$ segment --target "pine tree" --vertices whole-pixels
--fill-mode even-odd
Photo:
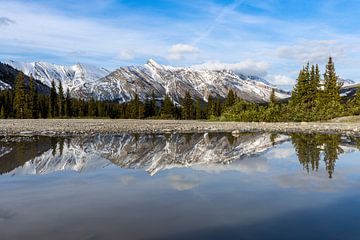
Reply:
[[[65,104],[66,110],[65,112],[67,117],[72,117],[73,115],[72,104],[72,100],[71,100],[69,88],[68,87],[66,94]]]
[[[193,101],[191,96],[189,92],[186,92],[185,96],[182,102],[182,118],[185,119],[193,119]]]
[[[29,81],[29,86],[28,103],[29,117],[32,118],[38,118],[39,116],[39,110],[38,95],[35,83],[35,81],[31,75]]]
[[[14,105],[15,117],[17,118],[21,118],[21,119],[25,118],[26,114],[26,94],[25,79],[25,75],[21,72],[20,71],[16,78],[15,83],[15,88]]]
[[[214,115],[215,117],[215,112],[214,108],[215,110],[214,104],[214,100],[212,96],[213,95],[209,95],[208,99],[207,108],[207,118],[209,119],[213,117]]]
[[[169,96],[167,94],[164,99],[163,104],[161,110],[161,117],[167,119],[173,118],[175,113],[175,109],[174,105],[171,100]]]
[[[60,117],[65,116],[65,100],[64,93],[61,81],[59,81],[58,92],[58,109],[59,115]]]
[[[157,115],[156,99],[155,93],[153,91],[150,103],[150,116],[154,116]]]
[[[94,98],[90,99],[89,103],[88,112],[88,116],[91,117],[96,117],[97,113],[97,108],[95,100],[93,99]]]
[[[230,89],[225,100],[225,107],[230,107],[234,105],[236,100],[235,94],[234,93],[232,89]]]
[[[201,100],[199,99],[197,99],[196,106],[196,118],[197,120],[202,119],[202,113],[201,104]]]
[[[320,105],[321,119],[329,119],[340,115],[343,108],[341,102],[340,90],[342,86],[338,81],[338,77],[337,77],[334,64],[332,58],[330,57],[327,65],[326,66],[326,70],[324,76],[324,89],[321,95]]]
[[[352,114],[356,115],[360,115],[360,88],[357,88],[355,96],[351,101],[350,106],[351,104],[351,110]]]
[[[50,95],[49,102],[49,113],[50,117],[54,117],[58,116],[58,99],[56,90],[56,86],[54,80],[51,83]]]
[[[275,93],[275,89],[272,89],[272,91],[269,99],[270,105],[271,106],[273,106],[277,104],[277,101]]]

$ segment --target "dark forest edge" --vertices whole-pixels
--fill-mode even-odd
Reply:
[[[133,119],[204,119],[226,121],[265,122],[321,121],[343,116],[360,115],[360,94],[359,89],[354,98],[348,101],[341,98],[340,91],[342,86],[337,77],[334,64],[330,56],[322,81],[318,65],[307,64],[300,72],[289,101],[282,102],[277,100],[273,90],[268,104],[258,104],[245,101],[236,96],[230,89],[225,99],[217,98],[210,96],[207,103],[199,99],[193,100],[187,92],[180,105],[174,104],[168,95],[160,103],[152,93],[144,102],[140,101],[139,95],[135,95],[133,100],[127,103],[118,103],[109,101],[83,100],[70,97],[69,88],[65,94],[60,81],[58,87],[53,80],[49,95],[39,93],[35,85],[35,81],[31,76],[28,81],[24,81],[26,77],[21,71],[16,77],[14,90],[4,90],[0,92],[0,118],[80,118],[110,118]]]

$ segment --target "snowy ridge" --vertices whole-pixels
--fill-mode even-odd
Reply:
[[[245,100],[256,102],[267,102],[274,88],[276,96],[280,99],[289,98],[289,93],[278,89],[271,85],[266,84],[266,81],[254,76],[247,76],[235,73],[229,70],[199,70],[191,68],[183,68],[167,66],[162,65],[150,59],[144,66],[121,67],[106,77],[100,79],[93,97],[99,99],[109,99],[124,102],[130,100],[137,92],[142,100],[154,93],[156,97],[161,98],[168,94],[178,104],[188,91],[194,99],[202,99],[206,101],[210,95],[225,98],[230,89],[234,90],[237,95]]]
[[[68,89],[70,90],[72,96],[80,98],[86,98],[89,92],[93,90],[93,84],[99,79],[109,74],[111,72],[107,69],[85,64],[77,64],[69,67],[61,65],[52,64],[44,62],[34,62],[28,63],[18,62],[10,60],[6,60],[5,63],[20,71],[24,72],[26,75],[31,76],[31,74],[34,78],[39,80],[47,86],[51,87],[51,81],[54,80],[57,85],[61,82],[65,91]]]
[[[150,59],[144,66],[135,66],[121,67],[111,73],[106,69],[84,64],[79,64],[69,67],[42,62],[23,63],[12,61],[6,61],[4,62],[18,70],[22,71],[27,75],[32,75],[50,87],[52,79],[57,83],[61,81],[65,90],[69,89],[72,96],[83,99],[112,100],[120,102],[129,102],[137,93],[142,100],[154,93],[158,99],[163,99],[167,94],[178,104],[188,91],[194,99],[202,99],[206,102],[210,95],[224,98],[230,89],[234,90],[238,96],[246,100],[254,102],[268,102],[273,88],[279,99],[289,98],[289,93],[278,89],[270,84],[265,80],[256,76],[249,76],[228,70],[201,70],[188,67],[186,68],[174,67],[162,65]]]
[[[228,134],[218,134],[211,136],[211,134],[199,134],[183,135],[173,134],[169,136],[159,135],[142,135],[138,137],[130,134],[123,134],[115,136],[111,135],[99,135],[88,138],[77,137],[66,143],[56,145],[55,149],[51,149],[36,157],[28,161],[22,166],[15,169],[8,173],[9,175],[24,174],[47,174],[55,172],[68,170],[80,172],[94,170],[112,165],[116,165],[122,168],[137,169],[143,169],[151,175],[155,174],[162,170],[174,168],[214,165],[220,165],[229,164],[247,157],[262,153],[276,144],[286,141],[290,138],[284,135],[280,135],[272,142],[270,134],[260,133],[253,133],[249,134],[243,134],[240,138],[236,138]]]

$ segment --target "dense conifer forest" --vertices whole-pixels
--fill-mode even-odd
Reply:
[[[58,87],[53,80],[51,86],[50,94],[39,93],[32,77],[28,78],[20,71],[16,78],[14,90],[4,90],[0,92],[0,118],[7,118],[119,118],[142,119],[148,118],[159,119],[203,119],[229,121],[265,121],[269,122],[288,121],[310,121],[325,120],[341,116],[360,114],[360,95],[359,90],[354,98],[345,102],[340,95],[341,85],[338,80],[332,58],[330,57],[322,79],[318,65],[308,64],[301,69],[289,101],[279,102],[273,90],[268,104],[258,104],[247,102],[237,97],[231,89],[225,99],[215,98],[210,95],[207,104],[200,99],[194,100],[188,92],[180,104],[174,104],[168,95],[162,101],[158,101],[152,93],[142,102],[137,94],[131,102],[120,104],[115,102],[91,100],[87,101],[70,97],[69,89],[65,93],[60,81]]]

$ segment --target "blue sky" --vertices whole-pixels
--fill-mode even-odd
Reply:
[[[190,66],[195,65],[212,69],[227,68],[259,75],[282,87],[292,85],[300,67],[308,61],[324,65],[329,55],[334,56],[339,76],[360,81],[358,75],[360,63],[360,19],[358,15],[360,8],[360,1],[350,0],[226,0],[153,0],[149,1],[103,0],[54,1],[44,0],[0,0],[0,51],[1,59],[11,59],[25,61],[35,61],[39,60],[68,65],[80,62],[94,64],[112,69],[125,65],[144,64],[150,57],[161,63],[177,66]]]

